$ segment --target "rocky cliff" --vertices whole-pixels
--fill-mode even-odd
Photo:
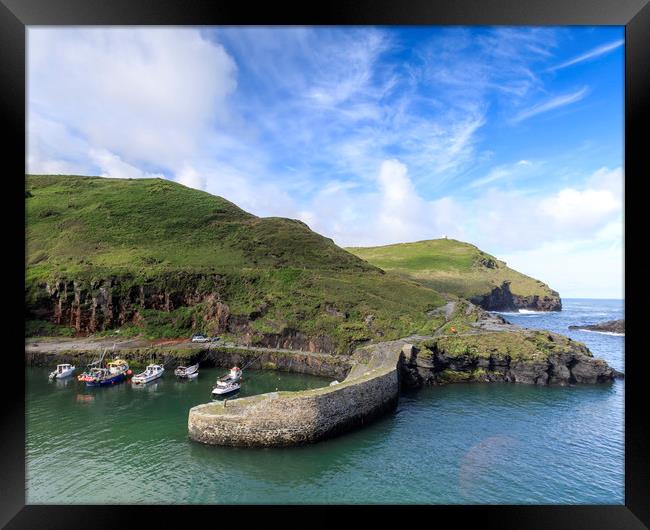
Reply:
[[[501,332],[495,337],[449,337],[424,340],[408,352],[403,364],[404,382],[410,386],[420,386],[424,384],[438,384],[472,382],[511,382],[541,385],[554,385],[589,384],[609,382],[622,375],[602,360],[593,358],[591,352],[583,345],[559,335],[546,332],[530,331],[526,332]]]
[[[562,308],[561,300],[558,292],[550,290],[549,294],[543,295],[536,294],[524,295],[512,294],[510,287],[510,281],[504,281],[501,285],[493,288],[489,293],[474,296],[469,299],[474,303],[489,311],[516,311],[521,309],[537,311],[560,311]]]
[[[217,274],[212,275],[175,273],[159,276],[149,281],[139,281],[131,276],[117,276],[91,281],[70,280],[40,283],[31,287],[28,295],[27,318],[44,320],[73,329],[79,334],[90,334],[127,326],[145,328],[148,323],[159,321],[175,336],[183,336],[195,331],[217,334],[229,333],[238,336],[240,344],[318,352],[332,352],[337,347],[332,338],[325,334],[311,335],[287,326],[276,332],[262,332],[255,328],[255,321],[262,316],[267,308],[263,303],[246,314],[233,314],[226,300],[228,278]]]
[[[540,311],[561,311],[561,300],[558,292],[553,290],[543,282],[508,267],[506,263],[468,243],[445,238],[375,247],[350,247],[349,251],[386,271],[390,271],[432,288],[439,292],[471,300],[485,309],[493,311],[514,311],[521,309]]]

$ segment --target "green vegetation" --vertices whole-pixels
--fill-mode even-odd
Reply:
[[[504,281],[510,281],[510,290],[514,295],[523,296],[537,295],[541,297],[553,296],[553,292],[546,284],[511,269],[502,261],[482,251],[473,245],[452,239],[437,239],[375,247],[352,247],[347,250],[374,265],[388,271],[393,271],[442,293],[448,293],[465,298],[488,294],[493,288],[502,286]]]
[[[487,332],[475,334],[468,334],[446,335],[433,339],[424,340],[421,345],[423,349],[418,355],[436,350],[448,358],[464,357],[470,360],[482,358],[487,359],[491,357],[501,360],[510,359],[514,361],[545,361],[552,352],[565,352],[578,350],[588,356],[592,355],[584,344],[558,334],[540,331],[518,332]]]
[[[26,300],[28,308],[42,307],[47,300],[46,283],[73,280],[96,295],[98,281],[112,278],[111,292],[126,296],[141,286],[171,294],[198,293],[203,301],[167,311],[156,309],[139,310],[138,320],[124,325],[120,331],[130,336],[139,331],[149,338],[187,336],[191,331],[211,333],[215,330],[214,307],[204,296],[214,292],[219,302],[227,305],[228,314],[248,322],[254,345],[266,334],[290,334],[296,331],[310,337],[329,337],[336,352],[347,352],[358,343],[371,340],[389,340],[416,332],[431,333],[440,323],[425,314],[444,302],[436,291],[394,274],[388,274],[335,245],[333,241],[312,231],[301,221],[279,218],[257,218],[222,198],[161,179],[116,179],[74,176],[32,175],[26,176],[26,233],[27,243]]]
[[[68,327],[51,323],[51,322],[38,319],[30,319],[25,321],[25,336],[28,337],[36,336],[65,337],[73,337],[76,329]]]
[[[460,383],[480,381],[485,381],[489,372],[481,368],[478,368],[470,371],[459,371],[446,369],[437,374],[437,383]]]

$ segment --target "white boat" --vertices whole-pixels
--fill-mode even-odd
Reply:
[[[199,364],[197,364],[190,366],[186,367],[184,366],[180,366],[175,369],[174,373],[177,377],[184,378],[193,378],[198,376],[198,372]]]
[[[62,379],[71,376],[74,372],[76,368],[75,366],[68,364],[59,364],[55,370],[49,374],[49,379]]]
[[[216,385],[212,391],[212,395],[222,395],[234,392],[241,388],[241,383],[237,381],[229,381],[231,380],[226,381],[218,380]]]
[[[132,377],[132,382],[135,384],[140,384],[147,383],[154,380],[159,378],[163,375],[164,369],[161,365],[151,364],[146,367],[145,371]]]
[[[235,392],[241,388],[241,382],[242,370],[237,366],[231,368],[228,374],[218,379],[216,385],[212,391],[212,395],[221,395]]]
[[[236,382],[240,381],[242,375],[242,371],[239,367],[235,366],[230,369],[228,374],[218,379],[218,381],[227,382],[231,381],[232,382]]]

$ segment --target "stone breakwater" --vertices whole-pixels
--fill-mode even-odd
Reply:
[[[362,425],[392,409],[397,405],[400,383],[398,366],[402,353],[401,349],[407,345],[404,341],[390,341],[357,351],[353,356],[353,366],[345,380],[332,386],[298,392],[277,392],[233,400],[227,400],[200,405],[189,410],[188,431],[190,439],[202,443],[216,445],[271,447],[309,443],[324,439]]]

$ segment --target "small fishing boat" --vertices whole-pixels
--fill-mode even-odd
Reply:
[[[241,383],[238,381],[232,381],[230,380],[226,381],[218,380],[215,386],[212,391],[212,395],[222,395],[231,393],[237,391],[241,388]]]
[[[62,379],[71,376],[74,372],[76,368],[72,365],[68,364],[59,364],[55,370],[49,374],[49,380],[58,379]]]
[[[212,395],[221,395],[235,392],[241,388],[241,382],[242,370],[237,366],[231,368],[230,372],[225,376],[218,379],[216,385],[212,391]]]
[[[198,376],[198,371],[199,365],[198,363],[189,367],[181,366],[177,367],[174,372],[175,375],[180,378],[194,378]]]
[[[160,365],[155,364],[151,364],[146,367],[145,371],[134,376],[133,375],[132,382],[135,384],[144,384],[159,378],[163,375],[164,371],[164,367]]]
[[[124,381],[132,373],[127,362],[121,359],[116,360],[108,363],[106,368],[100,367],[91,368],[89,372],[81,375],[79,380],[85,382],[87,386],[110,386]]]

